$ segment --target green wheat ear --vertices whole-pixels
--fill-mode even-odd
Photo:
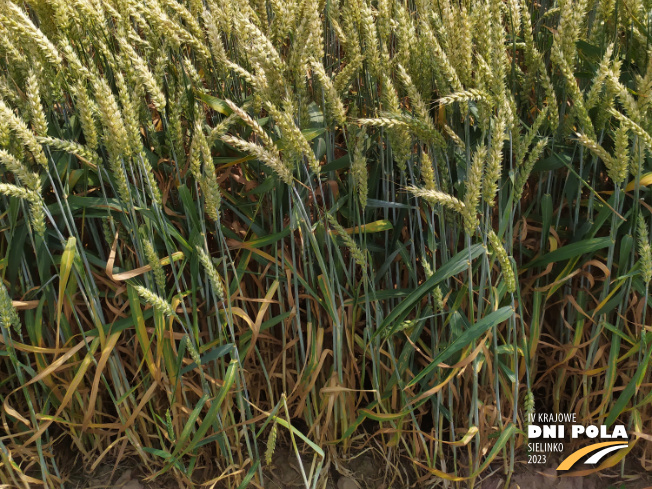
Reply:
[[[274,422],[271,429],[269,437],[267,442],[267,446],[265,454],[265,460],[267,465],[272,465],[272,458],[276,447],[277,435],[277,424],[278,423]]]
[[[525,419],[524,421],[526,426],[530,424],[530,420],[531,416],[534,412],[535,403],[534,400],[534,396],[531,390],[528,388],[524,401],[524,409]]]
[[[443,294],[440,287],[438,286],[434,288],[433,293],[433,297],[434,303],[438,311],[443,311],[444,307],[444,299]]]
[[[222,284],[222,280],[212,262],[208,254],[200,247],[195,247],[198,254],[199,259],[206,272],[215,293],[216,293],[220,300],[225,300],[225,292],[224,288]]]
[[[639,214],[638,219],[638,242],[641,270],[644,282],[647,284],[652,280],[652,252],[648,237],[648,228],[642,215]]]
[[[172,420],[169,408],[167,411],[166,409],[166,426],[168,434],[170,439],[173,443],[176,442],[176,437],[173,429]]]
[[[13,326],[16,331],[20,332],[21,323],[16,310],[13,306],[11,298],[3,283],[0,280],[0,325],[7,327]]]

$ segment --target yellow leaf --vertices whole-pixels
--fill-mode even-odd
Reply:
[[[652,184],[652,172],[651,172],[641,176],[640,182],[640,186],[647,186],[651,184]],[[636,184],[636,180],[632,180],[632,181],[628,183],[625,189],[627,191],[631,191],[635,188]]]
[[[360,233],[371,233],[380,232],[393,229],[392,223],[388,220],[380,220],[352,228],[345,229],[348,234]]]

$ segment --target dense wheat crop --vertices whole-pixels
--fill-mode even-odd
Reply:
[[[70,474],[62,456],[70,451],[90,470],[106,459],[137,458],[146,474],[170,473],[185,484],[200,481],[198,466],[228,487],[262,485],[265,462],[279,443],[310,456],[313,464],[301,475],[308,487],[323,488],[335,461],[365,445],[377,447],[395,467],[396,486],[436,487],[456,480],[466,488],[492,467],[508,475],[523,456],[528,411],[572,412],[589,424],[626,424],[633,443],[607,464],[615,467],[627,452],[643,470],[651,468],[652,387],[649,364],[652,342],[649,284],[652,277],[651,223],[652,75],[649,0],[459,0],[29,0],[23,3],[0,0],[0,460],[0,485],[61,487]]]

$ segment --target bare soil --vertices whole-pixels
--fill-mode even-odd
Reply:
[[[434,489],[438,488],[453,489],[465,489],[471,486],[466,482],[453,483],[434,477],[417,482],[405,461],[394,463],[390,457],[381,457],[370,449],[345,459],[332,455],[330,464],[322,469],[328,473],[327,489]],[[501,466],[495,468],[494,472],[475,482],[473,487],[479,489],[652,489],[652,474],[643,472],[633,464],[627,467],[623,477],[617,471],[600,473],[582,477],[559,476],[554,468],[542,468],[520,463],[509,483]],[[118,467],[113,464],[102,465],[91,474],[78,472],[70,477],[67,486],[77,489],[161,489],[184,488],[168,474],[152,482],[146,482],[140,477],[137,462],[132,460],[120,463]],[[301,466],[308,477],[311,469],[311,460],[305,456],[301,456],[301,465],[295,453],[287,448],[278,447],[275,452],[271,464],[263,469],[266,489],[299,489],[305,487]],[[218,482],[214,489],[222,489]],[[250,489],[257,487],[250,485]]]
[[[652,477],[648,474],[640,474],[622,477],[617,474],[607,472],[580,477],[566,476],[558,476],[556,470],[551,468],[538,470],[527,465],[523,465],[515,471],[509,486],[505,486],[507,477],[498,475],[490,476],[479,485],[480,489],[580,489],[652,489]]]

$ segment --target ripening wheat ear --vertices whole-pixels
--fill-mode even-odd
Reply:
[[[118,90],[118,97],[122,111],[122,116],[129,146],[132,154],[138,154],[141,150],[143,146],[140,130],[140,125],[137,102],[136,101],[137,94],[132,95],[136,90],[132,87],[128,86],[127,82],[121,72],[116,72],[114,75],[116,86]]]
[[[13,173],[27,188],[36,192],[40,192],[41,183],[38,174],[29,171],[22,162],[13,155],[4,149],[0,149],[0,162],[5,168]]]
[[[323,59],[324,55],[323,42],[319,37],[322,31],[319,15],[319,9],[318,0],[304,0],[303,5],[303,14],[299,23],[293,32],[293,46],[288,61],[288,78],[299,82],[305,77],[305,73],[308,68],[307,63],[310,58]]]
[[[547,115],[549,111],[548,107],[544,106],[537,116],[533,124],[524,136],[520,137],[516,136],[514,151],[514,155],[516,162],[516,166],[521,166],[523,163],[528,149],[546,120]]]
[[[35,133],[41,136],[46,136],[48,131],[48,126],[46,116],[41,102],[41,98],[38,80],[37,69],[32,67],[29,72],[26,84],[26,93],[30,110],[32,125]]]
[[[316,60],[312,60],[311,65],[313,71],[323,90],[327,107],[333,120],[342,127],[344,127],[346,122],[346,110],[342,101],[331,79],[326,73],[322,64]]]
[[[433,168],[433,164],[429,155],[425,151],[421,155],[421,178],[427,190],[437,190],[437,185],[435,177],[435,173]]]
[[[517,178],[515,182],[514,194],[517,201],[522,197],[525,185],[535,165],[548,143],[547,137],[539,141],[531,151],[524,163],[519,169]]]
[[[512,269],[511,261],[500,240],[493,230],[489,230],[488,236],[491,247],[501,267],[506,288],[508,293],[514,293],[516,289],[516,280],[513,268]]]
[[[652,150],[652,136],[644,129],[638,124],[620,112],[616,111],[616,110],[612,108],[608,110],[610,114],[615,117],[633,133],[641,138],[645,146],[650,150]]]
[[[489,206],[493,206],[499,183],[502,171],[503,157],[503,148],[507,123],[505,109],[504,105],[499,111],[498,115],[494,120],[494,126],[492,132],[491,143],[484,178],[482,185],[482,196],[484,200]]]
[[[150,70],[145,62],[128,43],[125,39],[120,39],[120,45],[126,57],[129,59],[133,66],[136,76],[147,92],[150,96],[154,105],[159,112],[162,112],[166,105],[166,100],[163,93]]]
[[[227,59],[227,56],[222,39],[222,34],[219,29],[214,18],[209,10],[205,9],[203,12],[202,16],[211,52],[218,64],[224,63]]]
[[[216,177],[216,171],[211,152],[210,146],[206,137],[203,132],[202,124],[198,120],[196,123],[190,153],[190,168],[193,175],[199,185],[204,197],[205,209],[208,216],[214,223],[219,223],[220,219],[220,210],[222,199],[222,195]],[[200,161],[203,160],[203,169]]]
[[[160,259],[153,246],[150,238],[144,228],[141,228],[142,243],[145,256],[154,276],[156,285],[159,291],[165,291],[165,281],[166,283],[165,273],[161,264]]]
[[[355,120],[356,123],[365,126],[375,126],[382,127],[390,129],[407,128],[409,127],[407,122],[397,117],[388,117],[382,116],[375,118],[363,118]]]
[[[586,100],[585,105],[588,111],[595,106],[598,102],[600,95],[604,88],[605,82],[607,82],[612,72],[612,59],[614,43],[611,43],[607,48],[594,78],[593,78],[591,87],[586,95]]]
[[[199,39],[203,38],[203,32],[201,27],[197,21],[197,17],[190,12],[183,4],[175,0],[161,0],[161,3],[166,7],[174,11],[180,20],[182,20],[186,27],[193,36]]]
[[[214,172],[210,172],[205,171],[200,180],[200,187],[204,196],[206,212],[209,218],[218,225],[220,221],[220,210],[222,198],[221,191],[215,177]]]
[[[78,80],[79,84],[91,79],[92,75],[90,71],[81,61],[67,38],[64,38],[58,41],[62,52],[67,63],[66,69],[65,71],[68,79]]]
[[[491,95],[486,92],[482,90],[476,89],[468,89],[461,91],[455,92],[439,99],[439,103],[442,105],[446,105],[451,104],[457,102],[467,102],[471,101],[480,100],[491,103],[492,99]]]
[[[246,123],[261,140],[264,146],[270,149],[275,147],[274,143],[270,136],[264,130],[252,117],[230,100],[225,100],[225,101],[231,110]]]
[[[281,130],[284,139],[287,145],[296,154],[306,158],[311,169],[314,173],[319,174],[320,170],[320,165],[310,144],[296,124],[288,108],[291,110],[292,106],[288,103],[283,111],[270,102],[266,102],[265,106],[275,123]]]
[[[464,203],[456,198],[444,192],[436,190],[430,190],[413,186],[407,186],[406,190],[414,195],[427,201],[432,205],[442,205],[442,206],[453,210],[463,214],[465,209]]]
[[[79,118],[86,143],[88,147],[94,150],[98,148],[99,143],[97,127],[94,114],[95,112],[94,104],[91,100],[87,92],[84,82],[80,81],[71,89],[75,100],[75,104],[79,114]]]
[[[80,144],[73,141],[68,141],[50,137],[38,137],[37,141],[42,144],[58,150],[67,152],[76,156],[80,159],[87,162],[96,167],[100,165],[100,158],[94,151]]]
[[[362,35],[365,47],[364,56],[366,58],[370,71],[374,76],[378,76],[381,70],[381,58],[379,50],[379,41],[377,33],[377,26],[374,17],[371,2],[366,1],[362,1],[358,4],[360,5]]]
[[[399,78],[407,93],[416,116],[421,120],[426,123],[432,124],[428,109],[412,79],[405,68],[399,63],[397,67]]]
[[[11,184],[0,183],[0,193],[7,196],[17,198],[31,202],[38,201],[40,198],[39,194],[31,190],[24,188]]]
[[[363,211],[366,208],[368,195],[368,182],[367,161],[364,152],[366,130],[363,130],[359,132],[356,138],[356,143],[353,152],[353,157],[351,165],[351,171],[354,183],[354,187],[357,191],[361,206]]]
[[[395,36],[397,40],[398,49],[395,55],[396,60],[405,66],[409,66],[412,55],[412,51],[411,47],[417,45],[416,32],[415,26],[409,8],[401,2],[396,2],[394,14],[395,18]]]
[[[102,78],[97,77],[93,79],[93,85],[103,127],[104,131],[104,142],[111,156],[118,158],[122,156],[129,156],[131,151],[126,130],[119,106],[106,80]]]
[[[279,155],[277,150],[270,150],[254,143],[251,143],[237,137],[227,135],[221,138],[224,142],[244,152],[249,153],[268,165],[277,175],[282,181],[288,185],[292,185],[293,179],[291,170],[284,164]]]
[[[9,17],[5,17],[9,28],[15,32],[24,42],[35,45],[44,58],[55,67],[59,68],[62,62],[61,56],[54,45],[40,29],[35,26],[27,14],[19,7],[9,0],[5,0],[2,5],[7,9],[6,12]]]
[[[222,281],[220,276],[213,264],[208,254],[201,248],[197,245],[196,249],[200,262],[204,268],[215,293],[220,300],[225,300],[226,296]]]
[[[17,65],[24,63],[24,56],[14,41],[14,37],[9,30],[5,28],[2,22],[2,17],[0,14],[0,44],[8,61]]]
[[[326,215],[329,223],[340,236],[349,250],[356,263],[361,267],[364,273],[366,273],[367,267],[367,263],[366,256],[356,243],[341,225],[337,221],[335,217],[328,213]]]
[[[43,211],[41,197],[39,193],[35,191],[13,185],[0,183],[0,194],[5,195],[27,201],[30,207],[30,219],[33,228],[36,233],[41,236],[45,236],[45,215]]]
[[[623,181],[626,176],[627,171],[632,169],[634,165],[630,166],[629,141],[628,129],[626,125],[621,124],[616,131],[614,137],[614,157],[618,159],[617,167],[618,167],[617,171],[623,170],[625,174],[623,177]],[[631,172],[635,177],[638,170],[635,170]]]
[[[8,126],[11,129],[30,152],[36,161],[42,168],[47,170],[48,164],[47,159],[40,144],[39,144],[34,135],[28,128],[24,121],[14,114],[14,112],[6,105],[4,101],[0,99],[0,116]]]
[[[435,126],[431,117],[427,106],[409,74],[402,65],[398,64],[398,72],[400,80],[407,92],[414,115],[412,118],[398,112],[394,117],[407,123],[413,133],[423,141],[434,144],[441,149],[447,147],[442,135]]]
[[[155,310],[163,314],[167,317],[177,316],[169,303],[164,299],[142,286],[138,285],[134,287],[140,297],[145,300],[148,304],[152,305]]]
[[[358,71],[362,68],[365,57],[364,55],[358,55],[353,59],[339,72],[334,76],[333,84],[338,93],[344,92],[348,87],[354,78]]]
[[[607,83],[611,92],[612,93],[616,93],[620,102],[628,115],[634,122],[639,122],[643,119],[637,101],[631,94],[628,88],[620,82],[619,78],[620,74],[620,62],[616,62],[611,70],[611,74],[607,79]],[[610,99],[608,102],[612,102]]]
[[[426,255],[422,255],[421,258],[421,263],[424,269],[424,272],[427,279],[431,277],[434,273],[431,266],[430,265],[428,259]]]
[[[591,138],[595,139],[595,130],[584,103],[584,97],[578,85],[572,70],[562,52],[553,46],[551,53],[551,60],[557,64],[565,80],[565,85],[568,92],[568,98],[573,101],[573,111],[584,132]]]
[[[393,128],[387,132],[388,139],[398,167],[401,171],[405,171],[406,167],[406,162],[410,156],[411,150],[411,138],[406,123],[389,118],[382,118],[376,119],[368,119],[382,121],[380,124],[370,123],[372,125],[381,125]],[[395,88],[391,78],[388,74],[382,73],[382,89],[381,96],[382,108],[386,113],[397,114],[401,112],[401,105]]]
[[[484,146],[480,146],[475,153],[469,170],[467,175],[466,186],[466,191],[464,199],[464,208],[462,212],[465,230],[468,234],[472,234],[479,223],[477,215],[477,208],[480,201],[481,192],[485,161],[487,156],[487,151]]]
[[[627,176],[628,168],[628,163],[626,159],[617,155],[613,157],[598,143],[593,139],[583,134],[578,133],[577,136],[580,144],[590,150],[592,154],[601,159],[606,166],[608,175],[613,181],[616,186],[620,186]]]

